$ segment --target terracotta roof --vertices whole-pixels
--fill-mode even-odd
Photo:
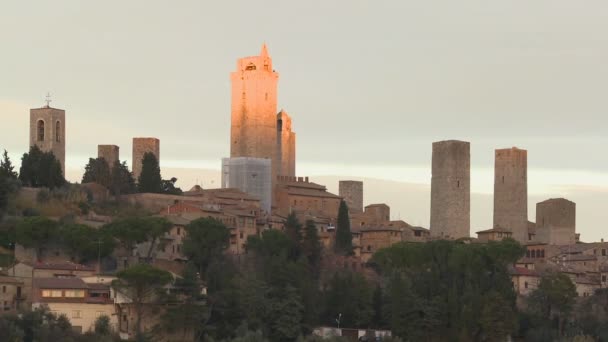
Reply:
[[[476,232],[476,234],[485,233],[497,232],[504,233],[512,233],[512,231],[505,228],[498,226],[496,226],[490,229],[479,231]]]
[[[307,196],[314,197],[320,197],[333,198],[340,199],[341,197],[326,191],[327,190],[313,189],[302,188],[292,187],[287,188],[287,192],[291,195]]]
[[[88,289],[88,286],[82,279],[74,277],[69,278],[34,278],[33,282],[33,286],[37,288],[54,289]]]
[[[561,260],[570,261],[593,261],[597,260],[597,257],[593,255],[577,254],[573,254],[569,255],[559,255],[552,258],[558,261],[563,261]]]
[[[62,270],[81,271],[95,271],[95,267],[90,267],[85,265],[68,262],[63,263],[38,263],[34,264],[34,268],[37,269]]]
[[[539,276],[537,272],[535,270],[531,270],[523,267],[513,267],[510,271],[511,274],[513,275],[530,276],[534,276],[538,277]]]
[[[366,206],[365,207],[365,208],[376,207],[390,207],[387,204],[383,203],[378,203],[376,204],[370,204]]]

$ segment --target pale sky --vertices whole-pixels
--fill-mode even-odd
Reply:
[[[337,1],[97,1],[16,1],[0,3],[0,143],[16,160],[27,149],[29,108],[42,106],[47,90],[52,93],[52,106],[67,110],[67,165],[71,181],[77,181],[88,158],[96,155],[96,144],[116,144],[121,146],[121,159],[130,160],[132,136],[154,136],[161,139],[161,161],[165,177],[177,176],[185,189],[197,181],[210,187],[223,157],[229,154],[230,98],[229,76],[239,57],[258,54],[263,41],[268,44],[275,68],[279,73],[279,106],[291,114],[297,134],[298,174],[303,176],[386,180],[425,187],[430,183],[431,142],[453,138],[472,142],[472,191],[481,197],[472,207],[472,231],[490,227],[494,148],[517,146],[528,150],[530,205],[531,220],[535,201],[551,197],[566,197],[578,203],[577,227],[586,241],[603,238],[608,217],[608,128],[606,91],[608,83],[608,1],[537,0],[529,1],[432,1]],[[417,193],[404,189],[402,193],[387,200],[401,219],[428,227],[428,200],[413,209]],[[380,201],[388,183],[370,182],[365,203]],[[326,184],[334,191],[338,184]]]

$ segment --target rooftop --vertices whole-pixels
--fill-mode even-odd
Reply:
[[[79,278],[74,277],[72,278],[34,278],[33,282],[33,286],[38,288],[51,289],[88,289],[89,287],[83,280]]]

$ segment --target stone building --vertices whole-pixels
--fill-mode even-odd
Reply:
[[[527,187],[527,151],[514,147],[507,149],[496,149],[495,154],[494,206],[494,211],[493,216],[494,226],[499,226],[513,232],[513,238],[522,243],[528,242],[528,218]]]
[[[103,158],[108,164],[110,168],[110,172],[112,170],[115,164],[115,163],[120,161],[119,152],[119,146],[115,145],[98,145],[98,158]]]
[[[447,239],[455,239],[469,237],[470,229],[470,142],[450,140],[433,143],[432,163],[431,198],[431,210],[430,231],[432,236]]]
[[[271,209],[272,199],[271,160],[269,159],[242,157],[234,158],[222,158],[222,188],[235,188],[260,199],[260,203],[263,210],[270,214]]]
[[[156,138],[144,138],[141,137],[137,138],[133,138],[132,165],[132,172],[136,183],[141,173],[142,165],[143,158],[145,153],[153,153],[156,157],[160,164],[160,140]]]
[[[491,229],[484,230],[476,232],[478,236],[478,241],[483,243],[493,241],[500,241],[506,238],[512,238],[512,231],[498,226],[496,226]]]
[[[278,73],[273,70],[272,60],[264,43],[259,56],[246,57],[238,59],[236,71],[231,73],[232,92],[231,99],[231,157],[249,157],[270,159],[272,163],[272,181],[274,182],[278,170],[277,151],[277,93]]]
[[[349,209],[349,213],[359,213],[363,212],[363,182],[359,181],[345,180],[343,181],[339,181],[339,196],[343,198],[347,205]]]
[[[65,110],[50,107],[47,101],[47,105],[41,108],[34,109],[30,109],[30,132],[29,145],[38,147],[45,152],[52,152],[61,165],[65,177],[65,142],[66,138],[65,125]]]
[[[292,121],[290,116],[282,109],[277,115],[277,157],[279,166],[279,170],[277,171],[277,175],[286,176],[296,176],[296,167],[295,163],[296,151],[296,133],[292,131]]]
[[[556,198],[537,203],[536,208],[536,240],[545,243],[552,245],[567,245],[576,243],[576,204],[564,198]]]
[[[25,300],[24,283],[20,280],[14,277],[11,277],[0,275],[0,315],[8,313],[11,314],[15,314],[26,307],[22,304]]]
[[[285,216],[292,211],[300,212],[304,214],[335,219],[337,217],[341,199],[342,198],[327,191],[326,187],[309,181],[308,177],[293,177],[279,176],[277,182],[275,191],[276,205],[276,213]]]

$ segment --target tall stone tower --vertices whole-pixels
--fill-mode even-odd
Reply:
[[[363,182],[359,181],[343,180],[345,181],[339,181],[339,196],[343,198],[347,205],[350,213],[359,213],[363,212]]]
[[[514,147],[506,149],[496,149],[495,154],[494,206],[493,217],[494,226],[499,226],[513,232],[512,237],[521,243],[528,242],[528,218],[527,187],[527,151]]]
[[[112,170],[115,164],[115,163],[120,161],[119,156],[119,146],[113,145],[98,145],[98,158],[102,158],[106,160],[107,163],[110,168],[110,170]]]
[[[278,74],[273,70],[272,60],[264,43],[259,56],[245,57],[238,60],[236,71],[231,73],[232,92],[231,111],[231,157],[247,157],[271,159],[272,169],[272,181],[275,182],[280,163],[277,159],[277,92]]]
[[[470,142],[448,140],[448,141],[433,142],[432,161],[431,202],[431,210],[430,231],[432,236],[447,239],[456,239],[470,236]]]
[[[295,165],[296,143],[296,133],[292,131],[292,121],[290,116],[282,109],[277,115],[277,141],[278,145],[277,154],[277,159],[280,165],[277,175],[295,177],[296,175]]]
[[[66,136],[65,131],[65,110],[53,108],[49,106],[49,101],[47,101],[47,105],[41,108],[34,109],[30,109],[30,146],[38,146],[43,152],[52,152],[60,163],[65,178],[65,140]]]
[[[142,170],[142,161],[145,153],[150,152],[154,154],[159,162],[160,164],[160,140],[156,138],[133,138],[132,167],[132,171],[135,181],[137,182]]]

